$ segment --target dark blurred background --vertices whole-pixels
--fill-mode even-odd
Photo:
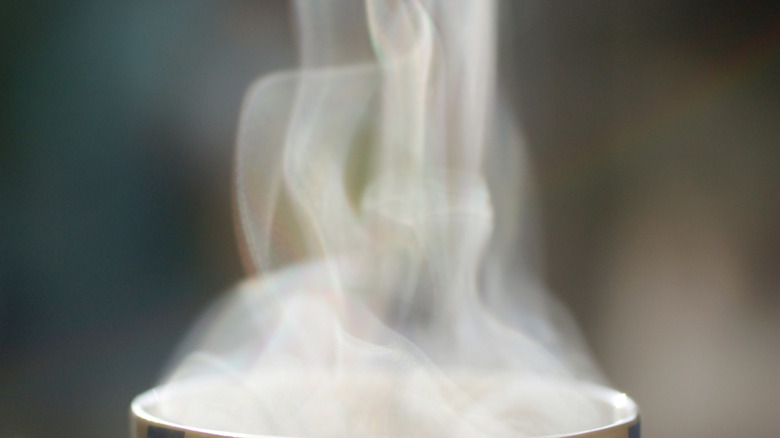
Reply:
[[[501,2],[503,94],[511,98],[526,136],[539,191],[538,204],[544,227],[545,276],[554,291],[572,308],[597,356],[616,386],[633,395],[642,406],[645,437],[775,437],[780,389],[780,177],[780,7],[770,2],[706,1],[523,1]],[[254,77],[295,64],[292,18],[286,2],[116,2],[97,1],[47,2],[2,1],[0,10],[0,437],[78,436],[83,437],[127,436],[130,398],[153,385],[179,339],[209,302],[242,278],[231,207],[231,167],[235,129],[243,93]]]

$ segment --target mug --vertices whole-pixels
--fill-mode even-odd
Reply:
[[[640,438],[640,424],[639,411],[635,402],[625,394],[607,387],[590,383],[582,383],[582,387],[585,394],[594,401],[599,410],[611,421],[601,427],[564,434],[552,435],[543,435],[544,438]],[[212,438],[223,437],[246,438],[270,438],[274,435],[262,435],[203,429],[175,423],[157,417],[153,414],[155,405],[158,401],[158,389],[152,389],[136,397],[131,404],[131,438]]]

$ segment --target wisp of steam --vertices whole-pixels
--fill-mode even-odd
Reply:
[[[185,344],[184,351],[157,392],[156,416],[169,421],[210,430],[292,437],[516,437],[561,434],[596,428],[613,421],[584,392],[582,382],[600,380],[567,313],[545,291],[523,253],[526,180],[519,137],[494,95],[496,4],[487,0],[303,0],[295,3],[299,29],[300,68],[260,79],[248,92],[240,121],[236,164],[237,210],[245,244],[245,254],[257,275],[226,296],[205,316]]]

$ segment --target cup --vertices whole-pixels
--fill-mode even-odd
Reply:
[[[635,402],[625,394],[604,386],[588,383],[582,383],[582,391],[589,398],[594,401],[603,418],[610,420],[600,427],[571,433],[554,435],[544,435],[544,438],[640,438],[640,421],[638,408]],[[223,437],[246,438],[268,438],[272,435],[261,435],[202,429],[181,424],[177,424],[155,416],[155,406],[159,401],[159,388],[155,388],[136,397],[131,404],[131,438],[208,438]]]

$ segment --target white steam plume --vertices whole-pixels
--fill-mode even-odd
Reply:
[[[170,421],[213,430],[296,437],[490,436],[494,438],[549,435],[599,427],[613,420],[595,406],[576,382],[599,378],[568,316],[547,294],[519,256],[518,246],[525,175],[519,157],[521,147],[507,115],[494,103],[495,3],[485,0],[303,0],[296,3],[300,27],[301,69],[262,79],[248,92],[239,127],[237,165],[237,204],[249,260],[262,275],[241,285],[207,316],[189,340],[188,352],[158,392],[157,415]]]

